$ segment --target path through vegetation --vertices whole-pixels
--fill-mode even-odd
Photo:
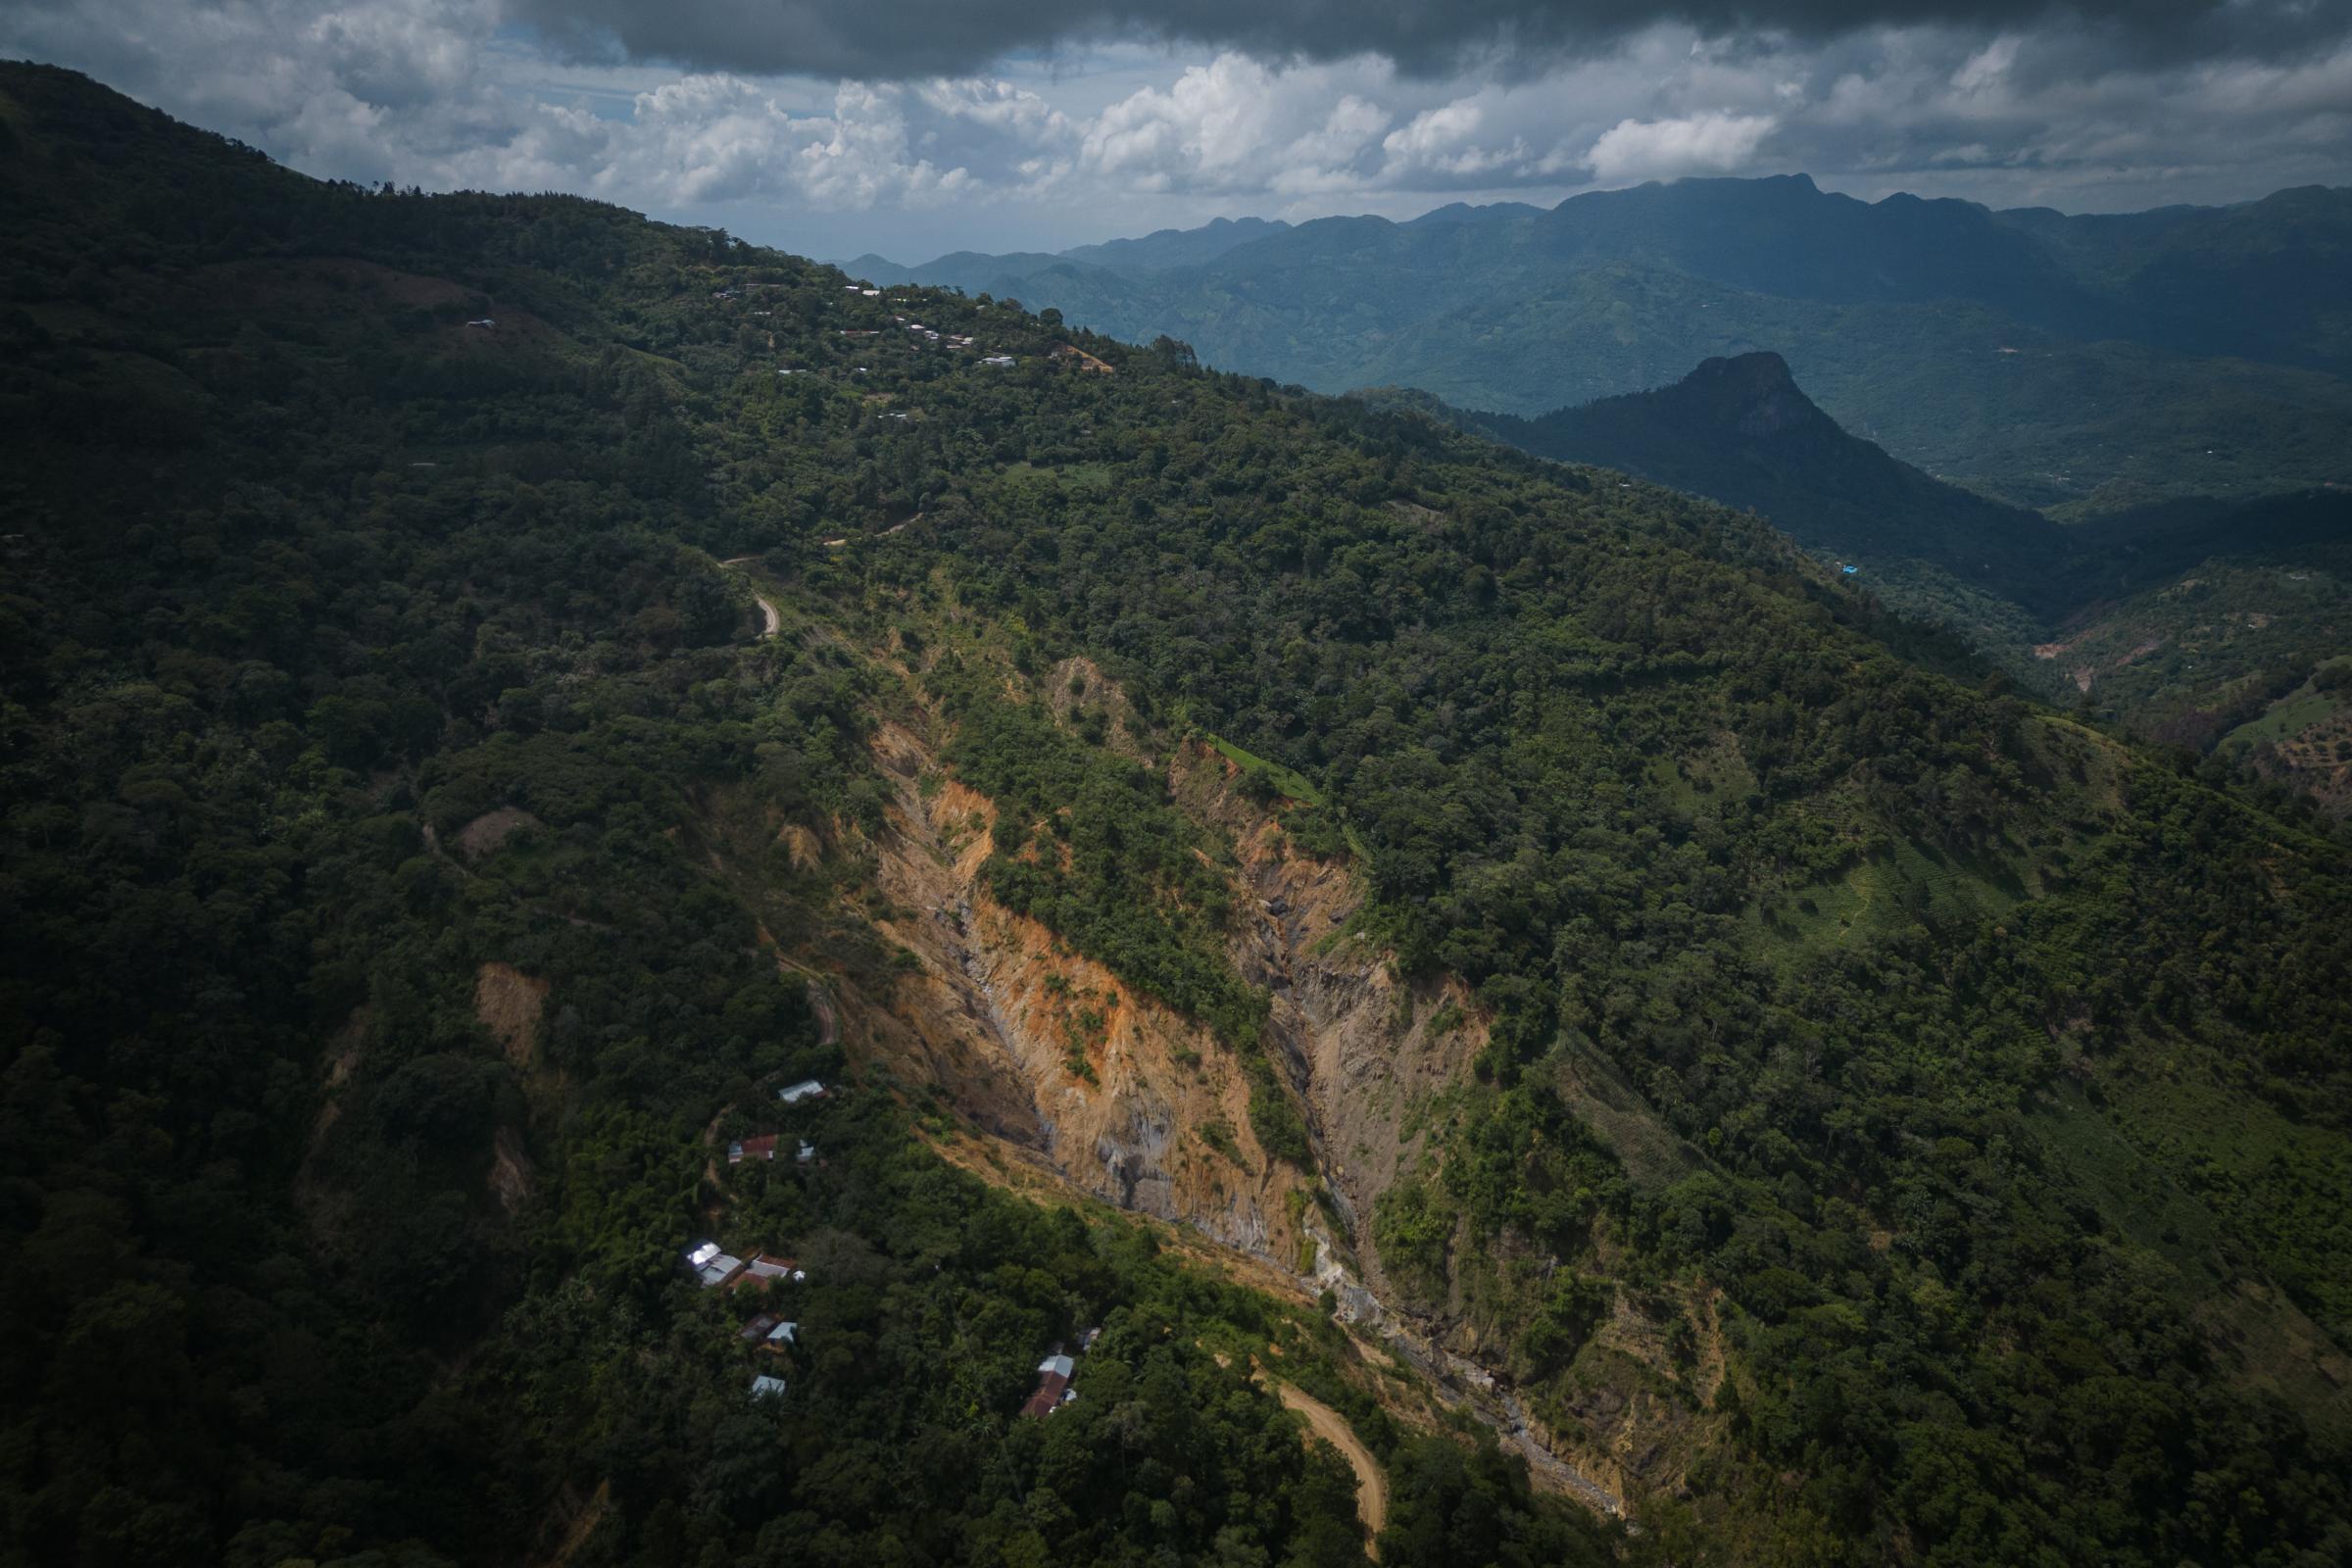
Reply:
[[[1313,1434],[1334,1445],[1353,1469],[1358,1480],[1357,1504],[1359,1515],[1372,1540],[1371,1556],[1378,1558],[1377,1538],[1385,1526],[1388,1502],[1385,1477],[1376,1459],[1338,1412],[1288,1383],[1276,1383],[1276,1391],[1284,1405],[1304,1415]]]

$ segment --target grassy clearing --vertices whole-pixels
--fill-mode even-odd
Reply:
[[[1221,755],[1243,769],[1259,768],[1268,773],[1285,797],[1318,807],[1325,804],[1321,792],[1301,774],[1256,756],[1220,737],[1210,734],[1203,737]]]
[[[2263,742],[2279,743],[2333,715],[2340,706],[2337,694],[2320,692],[2307,682],[2274,704],[2259,716],[2235,728],[2223,739],[2222,746],[2249,746]]]
[[[1898,930],[1918,918],[1946,924],[2005,914],[2031,894],[2014,867],[1997,858],[1961,858],[1911,842],[1850,864],[1839,876],[1791,891],[1748,909],[1744,918],[1751,950],[1786,967],[1837,947],[1861,944]]]
[[[1323,793],[1302,774],[1257,756],[1218,736],[1202,732],[1202,738],[1218,753],[1246,772],[1253,768],[1262,769],[1286,799],[1321,809],[1327,805]],[[1349,853],[1359,863],[1369,861],[1367,847],[1353,826],[1343,823],[1340,829]]]
[[[999,472],[1007,481],[1052,483],[1069,494],[1107,494],[1114,475],[1108,464],[1096,462],[1052,466],[1041,466],[1022,461],[1005,465]]]

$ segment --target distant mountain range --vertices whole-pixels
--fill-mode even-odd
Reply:
[[[1142,237],[1082,246],[1050,255],[1027,253],[1009,256],[990,256],[972,252],[954,253],[917,268],[903,267],[871,253],[841,264],[844,270],[878,284],[929,284],[933,278],[961,277],[976,270],[1008,275],[1065,262],[1104,268],[1118,271],[1147,272],[1205,264],[1242,245],[1291,230],[1289,222],[1251,218],[1233,220],[1220,218],[1196,229],[1162,229]],[[1456,203],[1461,212],[1477,211]]]
[[[1834,417],[1928,471],[2015,504],[2086,514],[2181,495],[2250,495],[2352,476],[2344,436],[2352,418],[2352,191],[2308,186],[2237,206],[2087,217],[1898,196],[1867,204],[1791,177],[1701,179],[1578,196],[1554,208],[1452,206],[1404,223],[1363,216],[1289,225],[1245,220],[1051,255],[956,254],[909,270],[867,256],[849,269],[876,282],[940,284],[1059,309],[1071,322],[1138,342],[1165,333],[1191,343],[1208,364],[1330,391],[1376,385],[1416,386],[1455,406],[1524,416],[1669,382],[1701,360],[1766,349],[1782,355]]]

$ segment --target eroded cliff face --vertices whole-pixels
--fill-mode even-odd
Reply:
[[[871,749],[893,791],[885,829],[875,841],[876,928],[912,956],[913,967],[879,1004],[852,1008],[851,1044],[909,1080],[939,1086],[979,1128],[1041,1157],[1079,1187],[1130,1208],[1182,1223],[1295,1272],[1312,1274],[1338,1261],[1382,1293],[1377,1258],[1354,1252],[1349,1239],[1381,1191],[1420,1148],[1413,1112],[1460,1076],[1487,1039],[1484,1024],[1459,981],[1404,985],[1373,943],[1343,933],[1362,898],[1347,865],[1296,854],[1272,809],[1238,794],[1234,766],[1203,745],[1181,746],[1166,764],[1178,806],[1232,847],[1237,914],[1230,955],[1243,977],[1272,997],[1265,1046],[1303,1109],[1337,1225],[1313,1198],[1323,1180],[1268,1156],[1250,1126],[1248,1078],[1230,1048],[991,898],[981,871],[993,851],[996,806],[945,771],[921,715],[879,725]],[[1098,670],[1074,664],[1051,673],[1049,694],[1079,686],[1098,708],[1119,701]]]
[[[1280,825],[1287,804],[1261,805],[1242,792],[1240,770],[1208,745],[1181,744],[1161,764],[1177,807],[1207,830],[1236,895],[1229,954],[1240,975],[1271,997],[1264,1047],[1307,1121],[1315,1170],[1299,1170],[1267,1154],[1250,1125],[1250,1077],[1233,1050],[991,898],[983,870],[993,851],[998,807],[944,767],[945,722],[921,708],[879,724],[869,744],[891,793],[882,830],[865,844],[836,823],[836,841],[871,858],[869,921],[904,956],[887,996],[862,995],[838,973],[844,1046],[859,1060],[946,1096],[980,1139],[953,1138],[951,1155],[999,1181],[1019,1171],[1188,1228],[1227,1250],[1228,1269],[1258,1269],[1299,1291],[1331,1290],[1360,1336],[1416,1364],[1442,1398],[1477,1413],[1527,1455],[1541,1484],[1616,1513],[1628,1486],[1653,1485],[1675,1470],[1693,1437],[1689,1410],[1664,1411],[1641,1390],[1675,1377],[1659,1345],[1664,1329],[1623,1307],[1594,1337],[1610,1365],[1596,1391],[1531,1409],[1493,1370],[1510,1360],[1456,1300],[1434,1312],[1403,1311],[1368,1236],[1373,1205],[1390,1183],[1420,1164],[1444,1112],[1431,1102],[1465,1081],[1489,1038],[1486,1015],[1457,977],[1400,981],[1382,946],[1348,929],[1364,899],[1350,864],[1300,854]],[[1040,693],[1064,723],[1089,710],[1119,715],[1103,742],[1146,761],[1120,692],[1090,664],[1073,660],[1042,676]]]
[[[893,788],[884,830],[875,841],[876,929],[910,954],[912,968],[879,1004],[853,1008],[846,1044],[911,1081],[937,1085],[976,1126],[1040,1157],[1078,1187],[1128,1208],[1194,1226],[1216,1241],[1286,1264],[1298,1258],[1309,1178],[1266,1154],[1249,1126],[1249,1081],[1233,1054],[1203,1028],[1130,989],[1108,970],[1067,948],[1043,924],[1004,908],[990,896],[981,872],[992,852],[996,806],[941,770],[935,737],[892,719],[871,739],[876,761]]]
[[[1301,1102],[1327,1188],[1347,1233],[1360,1233],[1380,1193],[1419,1155],[1425,1138],[1419,1113],[1431,1098],[1458,1082],[1487,1041],[1486,1021],[1466,988],[1452,976],[1411,985],[1397,978],[1385,949],[1345,929],[1364,899],[1350,866],[1298,854],[1280,826],[1280,808],[1256,805],[1238,792],[1239,769],[1205,745],[1180,748],[1169,765],[1170,788],[1184,810],[1226,836],[1236,851],[1239,921],[1231,957],[1243,978],[1270,993],[1267,1046]],[[1376,1254],[1367,1246],[1339,1260],[1378,1296],[1389,1297]],[[1327,1242],[1346,1245],[1348,1235],[1328,1235]],[[1345,1284],[1325,1267],[1326,1283]]]

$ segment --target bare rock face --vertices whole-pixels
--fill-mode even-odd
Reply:
[[[1181,750],[1170,765],[1171,787],[1187,811],[1228,833],[1236,849],[1245,917],[1235,935],[1231,956],[1245,979],[1266,988],[1272,999],[1267,1044],[1303,1106],[1326,1192],[1348,1230],[1360,1230],[1379,1195],[1420,1152],[1422,1134],[1404,1135],[1420,1103],[1461,1079],[1487,1039],[1487,1023],[1467,990],[1451,976],[1414,986],[1396,978],[1386,952],[1364,938],[1342,934],[1364,897],[1348,864],[1299,855],[1280,828],[1280,808],[1262,808],[1237,791],[1238,769],[1208,747]],[[1375,1296],[1389,1296],[1376,1256],[1366,1248],[1353,1258],[1356,1271]]]
[[[1379,945],[1345,930],[1363,900],[1349,865],[1299,854],[1280,825],[1285,807],[1257,805],[1239,791],[1239,769],[1210,747],[1186,744],[1167,760],[1167,783],[1180,809],[1226,841],[1237,913],[1228,952],[1240,974],[1271,997],[1263,1046],[1307,1123],[1313,1170],[1270,1158],[1250,1125],[1250,1076],[1231,1049],[993,900],[981,872],[992,853],[997,806],[944,772],[933,738],[905,722],[885,721],[869,742],[893,793],[884,829],[875,839],[875,926],[914,959],[885,1000],[843,994],[844,1048],[905,1080],[938,1087],[1000,1150],[982,1156],[1005,1180],[1011,1153],[1047,1179],[1190,1229],[1308,1291],[1328,1291],[1340,1315],[1432,1377],[1444,1399],[1486,1419],[1528,1456],[1539,1484],[1616,1513],[1629,1465],[1619,1451],[1656,1427],[1649,1412],[1529,1411],[1494,1377],[1494,1355],[1454,1308],[1426,1317],[1402,1312],[1373,1248],[1358,1245],[1380,1193],[1423,1157],[1430,1100],[1463,1081],[1488,1039],[1488,1019],[1458,978],[1402,982]],[[1118,711],[1124,700],[1097,669],[1072,662],[1049,677],[1073,710]]]
[[[517,1213],[533,1193],[535,1186],[535,1170],[525,1149],[521,1131],[510,1125],[501,1125],[494,1134],[493,1156],[487,1179],[490,1192],[504,1213],[511,1217]]]
[[[1312,1177],[1267,1155],[1249,1125],[1249,1080],[1232,1052],[1202,1027],[1130,989],[1107,969],[1067,948],[1049,929],[995,903],[980,873],[993,850],[994,803],[941,772],[930,739],[896,721],[879,726],[870,744],[894,794],[877,850],[878,930],[914,956],[914,967],[884,1002],[845,1007],[845,1045],[911,1080],[939,1086],[979,1128],[1039,1155],[1081,1189],[1140,1212],[1194,1226],[1211,1239],[1291,1267],[1298,1254],[1303,1199]],[[1100,684],[1097,673],[1062,671],[1065,690],[1073,675]],[[1092,700],[1107,706],[1116,699],[1098,688]]]
[[[1264,1047],[1305,1115],[1317,1169],[1302,1171],[1268,1155],[1250,1125],[1250,1079],[1232,1051],[1196,1023],[1138,994],[1039,924],[995,903],[981,874],[993,848],[996,805],[943,772],[932,740],[900,721],[879,725],[870,745],[894,794],[878,852],[879,929],[916,959],[885,1004],[850,1005],[849,1046],[913,1081],[938,1085],[977,1127],[1039,1157],[1068,1181],[1126,1208],[1182,1224],[1301,1276],[1331,1270],[1381,1191],[1419,1151],[1421,1135],[1399,1136],[1418,1105],[1458,1079],[1486,1041],[1486,1023],[1458,980],[1406,986],[1374,944],[1340,934],[1362,901],[1349,867],[1297,854],[1272,809],[1241,795],[1234,766],[1206,746],[1182,747],[1167,764],[1177,806],[1232,844],[1237,919],[1229,951],[1239,973],[1272,997]],[[1124,700],[1091,665],[1054,670],[1053,689],[1116,711]],[[1376,1257],[1353,1257],[1348,1290],[1385,1295]]]

